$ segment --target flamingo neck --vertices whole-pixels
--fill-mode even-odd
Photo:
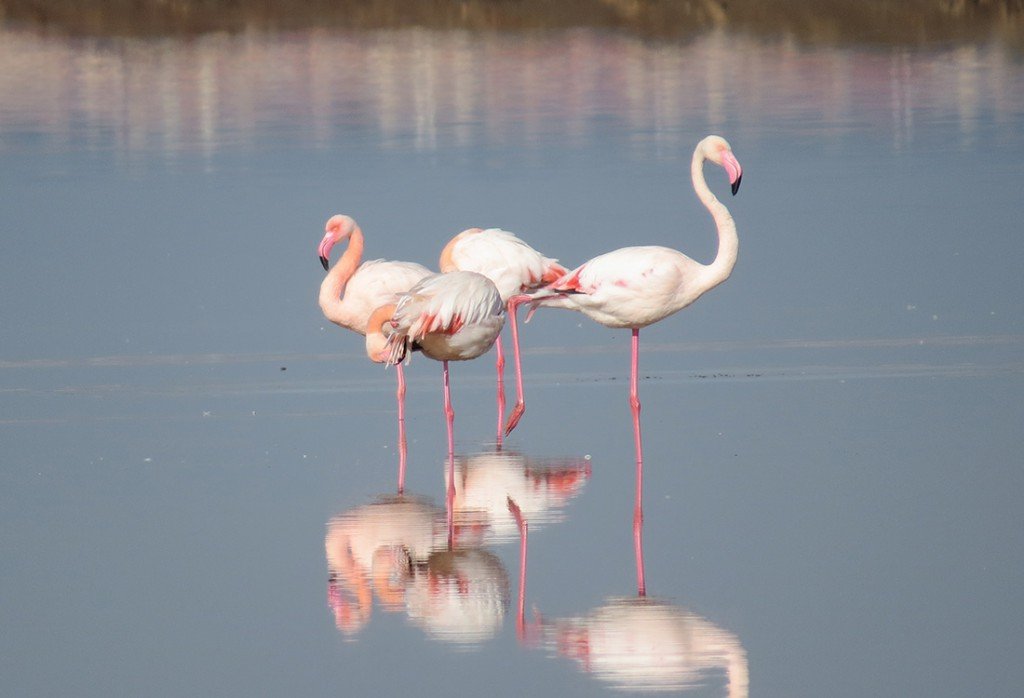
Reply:
[[[361,230],[358,225],[354,225],[345,251],[335,266],[329,272],[321,284],[319,295],[319,304],[324,314],[330,321],[347,328],[359,331],[362,319],[354,316],[352,311],[344,301],[344,294],[347,283],[358,268],[363,254],[364,240]]]
[[[703,170],[705,158],[702,148],[698,146],[694,153],[691,168],[691,173],[694,189],[699,199],[711,214],[715,222],[719,240],[718,250],[714,261],[705,267],[703,292],[717,286],[729,277],[737,261],[739,242],[735,223],[727,207],[719,201],[707,184]]]
[[[396,309],[396,304],[388,304],[375,309],[367,322],[365,343],[368,357],[375,362],[382,363],[387,361],[389,350],[387,346],[388,338],[384,335],[383,328],[384,323],[390,321]]]

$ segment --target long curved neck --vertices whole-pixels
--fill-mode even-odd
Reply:
[[[720,202],[707,185],[703,170],[705,159],[702,149],[698,148],[694,153],[691,168],[691,173],[694,189],[699,199],[711,214],[716,224],[719,241],[717,254],[713,262],[705,268],[705,291],[717,286],[728,278],[737,261],[739,242],[735,223],[726,206]]]
[[[345,287],[359,265],[363,254],[364,238],[359,226],[355,225],[349,238],[347,248],[338,262],[322,281],[319,294],[319,304],[323,313],[330,321],[347,328],[357,330],[363,319],[354,317],[344,302]]]
[[[375,362],[382,363],[388,361],[389,350],[387,346],[388,339],[383,332],[383,325],[392,318],[396,309],[396,304],[390,304],[379,307],[372,312],[367,323],[365,344],[368,357]]]

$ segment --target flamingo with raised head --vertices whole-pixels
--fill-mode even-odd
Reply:
[[[320,260],[327,274],[322,282],[319,293],[319,305],[325,317],[332,322],[362,335],[366,334],[367,323],[373,310],[385,304],[394,302],[399,295],[433,272],[420,264],[409,262],[378,260],[361,262],[364,246],[364,238],[361,229],[351,216],[337,214],[328,219],[318,250]],[[398,492],[403,492],[407,450],[404,419],[404,400],[406,389],[403,368],[397,366],[397,389],[399,469]],[[348,240],[348,247],[332,270],[329,261],[332,248],[341,240]]]
[[[711,192],[703,173],[704,162],[708,161],[725,168],[733,196],[738,191],[742,176],[742,169],[728,142],[720,136],[711,135],[700,141],[694,151],[691,166],[691,177],[697,196],[713,217],[718,233],[718,252],[712,264],[704,265],[673,249],[659,246],[626,247],[595,257],[534,294],[514,296],[508,303],[513,335],[517,335],[516,308],[523,303],[532,303],[531,314],[539,306],[563,308],[579,311],[601,324],[613,328],[628,328],[632,330],[632,350],[630,396],[636,456],[636,491],[634,521],[634,536],[638,562],[638,584],[642,592],[644,587],[641,543],[643,454],[639,416],[641,408],[638,392],[639,329],[659,321],[690,305],[705,293],[725,281],[730,275],[737,260],[738,240],[735,222],[725,205]],[[507,432],[516,425],[510,422]]]
[[[503,303],[518,294],[538,289],[550,284],[568,272],[567,268],[542,254],[511,232],[496,228],[470,228],[453,237],[442,250],[439,265],[442,273],[459,270],[478,272],[488,277],[496,285]],[[500,336],[495,342],[497,379],[497,443],[501,445],[505,431],[504,352]],[[519,337],[513,336],[514,364],[518,389],[521,391],[522,382]],[[517,397],[516,407],[509,423],[514,427],[525,408],[524,402]]]
[[[454,412],[451,399],[448,362],[474,359],[486,352],[493,345],[505,322],[505,307],[493,282],[481,274],[468,271],[429,275],[399,297],[398,302],[384,305],[371,313],[366,332],[366,351],[372,360],[398,365],[415,348],[428,357],[442,362],[443,372],[444,407],[446,418],[449,462],[448,509],[449,538],[452,531],[452,504],[454,497]],[[385,336],[385,322],[390,330]]]

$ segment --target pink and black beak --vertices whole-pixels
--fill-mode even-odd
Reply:
[[[323,238],[318,249],[319,258],[325,271],[329,270],[329,255],[334,243],[334,241],[329,234]]]
[[[738,192],[742,178],[742,168],[736,158],[730,151],[726,150],[722,155],[722,164],[728,175],[731,186],[731,192],[734,196]]]

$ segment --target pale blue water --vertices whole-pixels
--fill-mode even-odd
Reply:
[[[0,687],[5,695],[524,695],[585,695],[668,686],[692,695],[727,695],[726,678],[747,672],[753,696],[1011,695],[1024,679],[1017,656],[1024,637],[1021,444],[1024,330],[1020,181],[1024,151],[1024,73],[1018,56],[996,45],[942,49],[814,48],[714,34],[676,45],[590,31],[479,35],[425,30],[200,37],[194,40],[65,39],[0,29],[0,316],[0,575]],[[691,148],[709,131],[728,137],[745,170],[742,190],[730,198],[722,172],[706,172],[737,221],[742,246],[734,277],[679,315],[641,332],[648,589],[656,603],[635,612],[636,585],[632,543],[633,450],[627,398],[629,332],[607,330],[580,316],[542,310],[523,331],[529,411],[506,446],[541,469],[589,462],[567,500],[532,500],[525,636],[516,633],[519,550],[501,495],[547,487],[513,469],[476,492],[494,506],[474,513],[479,528],[453,557],[392,540],[379,548],[396,599],[375,598],[362,623],[338,623],[324,544],[330,521],[395,491],[393,374],[363,359],[361,341],[324,321],[314,301],[322,275],[315,251],[328,215],[351,213],[367,233],[367,254],[435,264],[444,241],[466,226],[504,226],[570,266],[623,244],[670,244],[705,262],[715,255],[714,229],[688,184]],[[417,356],[409,368],[409,491],[443,514],[445,446],[438,365]],[[495,428],[492,356],[452,367],[459,455],[486,453]]]

